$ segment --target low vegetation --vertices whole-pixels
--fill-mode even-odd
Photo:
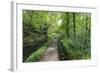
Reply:
[[[47,49],[50,42],[53,38],[56,38],[58,41],[58,45],[57,43],[58,49],[58,51],[60,60],[73,60],[86,59],[90,59],[91,57],[91,24],[91,13],[79,12],[67,12],[51,11],[47,11],[29,10],[23,10],[23,62],[34,62],[39,61],[39,60],[44,53]],[[49,40],[49,44],[48,42]]]

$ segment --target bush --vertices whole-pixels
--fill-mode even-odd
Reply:
[[[45,51],[47,48],[47,46],[44,46],[42,47],[38,50],[30,55],[25,62],[32,62],[36,61],[40,59],[42,55]]]
[[[49,40],[48,42],[44,43],[42,47],[38,48],[38,50],[34,52],[27,58],[25,62],[34,62],[39,60],[46,50],[47,49],[50,42]]]
[[[44,43],[47,42],[47,38],[48,38],[46,35],[42,34],[41,36],[37,35],[40,37],[36,37],[33,42],[26,41],[26,43],[24,40],[23,45],[23,62],[34,52],[38,50],[39,47],[40,49],[41,45],[42,47]],[[27,36],[27,40],[29,40],[33,38],[28,38]]]
[[[58,43],[60,44],[58,44],[59,48],[58,46],[59,51],[59,55],[61,60],[72,60],[77,59],[75,60],[80,59],[90,59],[91,57],[91,52],[89,51],[90,47],[87,48],[86,45],[83,44],[83,43],[76,39],[77,40],[67,39],[67,40],[63,38],[64,39],[60,39]],[[88,45],[88,44],[87,43],[87,45]]]

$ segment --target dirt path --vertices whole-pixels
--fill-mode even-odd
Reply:
[[[57,48],[57,39],[54,39],[49,46],[47,50],[44,54],[43,57],[39,60],[42,61],[58,61],[59,60]]]

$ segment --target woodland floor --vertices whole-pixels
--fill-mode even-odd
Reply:
[[[57,39],[56,39],[52,40],[52,41],[48,48],[44,54],[41,58],[40,61],[59,61],[59,59],[57,47]]]

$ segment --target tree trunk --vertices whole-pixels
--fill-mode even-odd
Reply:
[[[66,21],[67,19],[66,24],[66,28],[67,38],[69,38],[69,13],[67,11],[66,16]]]
[[[73,13],[73,25],[74,37],[74,41],[76,38],[76,26],[75,17],[75,13]]]
[[[86,20],[85,27],[85,32],[86,30],[85,35],[85,43],[84,41],[85,45],[85,49],[87,49],[87,45],[88,33],[88,17],[86,12],[86,18],[85,22]]]

